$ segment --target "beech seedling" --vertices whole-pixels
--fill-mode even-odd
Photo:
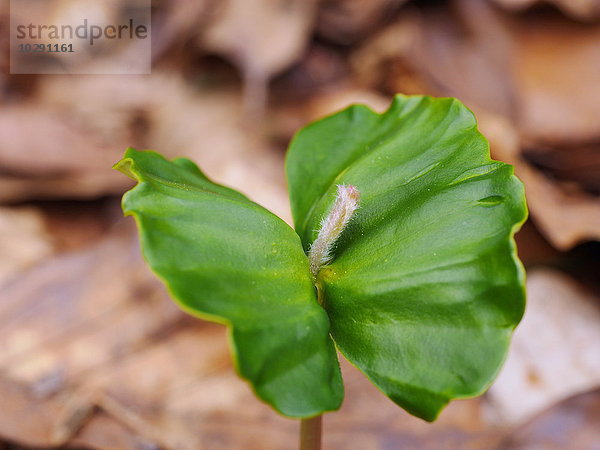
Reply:
[[[239,192],[213,182],[193,163],[184,157],[170,161],[155,152],[130,149],[115,167],[139,183],[123,197],[123,211],[137,220],[145,260],[168,288],[174,300],[189,314],[229,325],[232,351],[238,374],[250,383],[256,395],[286,417],[309,418],[340,407],[344,394],[336,348],[394,402],[413,415],[432,422],[449,400],[479,395],[492,383],[507,353],[510,338],[525,309],[524,271],[517,257],[513,236],[527,216],[523,188],[510,165],[490,159],[489,144],[477,129],[474,115],[456,99],[397,95],[389,109],[380,115],[358,104],[304,127],[293,137],[285,162],[295,229]]]

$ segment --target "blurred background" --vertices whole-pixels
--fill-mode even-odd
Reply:
[[[503,371],[491,390],[480,398],[453,402],[433,425],[412,417],[391,403],[347,363],[342,362],[347,394],[342,409],[324,417],[325,449],[600,449],[600,0],[370,0],[156,0],[152,8],[152,74],[113,76],[8,75],[8,34],[0,32],[0,260],[0,449],[61,447],[103,449],[295,449],[298,422],[281,417],[257,400],[232,369],[224,327],[192,319],[179,312],[141,260],[132,219],[122,217],[119,201],[131,181],[110,168],[127,146],[192,158],[216,181],[233,187],[290,221],[283,167],[286,146],[294,132],[305,123],[358,101],[382,111],[395,93],[456,96],[475,112],[495,158],[513,164],[525,185],[531,217],[516,238],[528,275],[528,307]],[[136,1],[60,0],[43,12],[57,17],[74,5],[94,5],[89,14],[115,18],[136,6]],[[0,29],[8,29],[8,0],[0,0]]]

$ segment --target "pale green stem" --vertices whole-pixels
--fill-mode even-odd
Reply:
[[[314,281],[317,282],[317,276],[322,266],[329,263],[332,258],[332,251],[335,243],[346,227],[359,205],[360,194],[356,186],[346,185],[338,185],[336,198],[330,210],[322,221],[319,232],[308,253],[310,268]],[[301,420],[300,429],[300,450],[321,450],[322,416],[320,415],[315,417]],[[318,287],[318,303],[323,304],[322,290]]]

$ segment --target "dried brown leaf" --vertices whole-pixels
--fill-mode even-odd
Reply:
[[[600,201],[598,197],[577,189],[570,189],[549,178],[540,171],[526,162],[520,153],[520,139],[514,128],[507,120],[497,116],[482,113],[478,115],[480,128],[485,136],[490,140],[493,157],[514,165],[517,176],[524,182],[527,200],[531,216],[539,228],[556,248],[565,250],[582,241],[600,239]]]
[[[329,40],[341,44],[350,44],[359,40],[383,22],[394,11],[407,0],[373,0],[369,1],[355,0],[325,0],[320,3],[317,31],[320,35]]]
[[[518,11],[542,4],[550,4],[554,5],[573,17],[579,19],[588,20],[597,19],[600,15],[600,2],[597,0],[493,0],[494,2],[511,11]]]
[[[257,0],[250,2],[243,0],[228,0],[219,3],[219,8],[215,13],[215,19],[202,35],[200,44],[205,50],[225,56],[238,66],[244,75],[246,86],[245,104],[248,110],[261,110],[265,107],[267,84],[270,78],[295,62],[302,56],[311,33],[316,12],[317,0]]]
[[[52,240],[44,226],[43,216],[34,208],[0,208],[0,286],[5,282],[22,271],[26,270],[55,252]]]
[[[600,423],[600,389],[595,390],[577,395],[562,402],[545,411],[517,430],[503,442],[502,448],[509,450],[546,449],[559,449],[563,448],[584,449],[596,449],[598,442],[598,423]]]
[[[361,80],[373,88],[384,88],[390,95],[399,92],[413,94],[417,93],[457,97],[470,107],[479,107],[499,114],[511,116],[513,107],[513,90],[510,72],[510,58],[511,44],[509,31],[502,15],[485,3],[477,0],[459,0],[448,4],[435,4],[418,9],[414,8],[403,13],[396,22],[383,29],[369,40],[353,55],[352,62]]]
[[[523,321],[516,330],[508,359],[498,379],[489,391],[490,413],[498,421],[509,424],[520,424],[557,402],[578,393],[597,387],[600,383],[600,311],[597,298],[568,276],[558,271],[542,269],[529,272],[527,285],[528,293],[528,305]]]
[[[578,145],[600,140],[600,128],[597,121],[600,116],[600,63],[600,25],[583,24],[572,22],[558,15],[542,15],[522,18],[515,22],[515,59],[514,72],[518,101],[518,111],[516,122],[523,137],[529,145]]]

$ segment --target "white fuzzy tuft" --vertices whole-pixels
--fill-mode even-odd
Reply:
[[[315,279],[321,267],[331,261],[332,257],[332,250],[335,243],[349,222],[353,214],[359,206],[360,194],[357,188],[351,185],[337,185],[337,195],[334,203],[328,214],[323,218],[319,232],[317,237],[311,246],[308,254],[311,273]]]

